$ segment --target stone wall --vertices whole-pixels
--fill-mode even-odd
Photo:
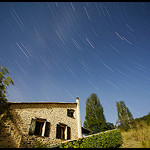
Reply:
[[[25,148],[30,147],[34,147],[35,143],[40,142],[44,143],[50,145],[48,144],[56,143],[61,141],[60,139],[56,139],[56,126],[58,123],[62,123],[68,125],[71,129],[71,139],[77,139],[78,137],[77,125],[76,108],[76,103],[34,103],[36,104],[30,103],[22,103],[24,104],[18,103],[12,103],[11,106],[12,109],[11,114],[13,115],[13,119],[12,120],[8,120],[7,122],[3,124],[3,129],[0,136],[0,147],[21,147]],[[35,117],[46,119],[49,123],[50,121],[50,132],[49,137],[41,137],[33,135],[29,135],[29,130],[32,118],[37,118]],[[67,109],[73,109],[75,110],[74,114],[75,112],[74,118],[70,117],[67,116]]]
[[[51,139],[53,138],[49,137],[42,137],[33,135],[33,136],[28,135],[24,135],[23,134],[22,139],[20,143],[20,148],[34,148],[35,144],[39,143],[40,141],[42,144],[46,144],[49,148],[51,144],[54,144],[58,142],[62,142],[61,141],[60,139],[57,139],[57,142]]]
[[[22,134],[19,129],[16,123],[15,124],[15,119],[6,118],[8,119],[5,122],[1,122],[0,127],[0,148],[19,148],[21,139],[22,138]]]

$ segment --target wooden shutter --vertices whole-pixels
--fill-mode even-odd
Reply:
[[[68,125],[67,127],[67,140],[70,140],[71,138],[71,129]]]
[[[70,111],[71,110],[67,109],[67,116],[69,116]]]
[[[36,123],[36,119],[32,119],[31,122],[30,128],[29,129],[29,133],[30,135],[34,135],[35,131]]]
[[[56,138],[60,139],[61,137],[60,126],[61,125],[57,124],[56,131]]]
[[[45,131],[44,137],[45,135],[45,137],[49,137],[50,129],[50,122],[46,122]]]

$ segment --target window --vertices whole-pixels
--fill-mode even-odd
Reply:
[[[42,130],[44,125],[44,121],[42,121],[36,120],[36,125],[34,134],[37,135],[41,136],[42,134]]]
[[[74,111],[76,110],[71,109],[67,109],[67,116],[75,118],[74,117]]]
[[[49,137],[50,129],[50,122],[47,122],[46,119],[36,118],[37,119],[33,119],[32,118],[31,123],[29,131],[30,136],[31,135],[35,135]]]
[[[71,131],[71,128],[68,126],[64,124],[60,123],[58,125],[57,123],[56,130],[56,138],[58,139],[67,140],[71,139],[71,133],[70,135]]]

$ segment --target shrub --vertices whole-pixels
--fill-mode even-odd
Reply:
[[[133,126],[135,127],[131,129],[127,132],[121,132],[123,139],[122,149],[123,148],[149,148],[150,146],[150,134],[147,133],[150,133],[150,125],[146,125],[148,124],[144,122],[146,121],[141,120],[143,121],[138,122]]]
[[[47,145],[40,142],[35,144],[35,148],[47,148]]]
[[[122,138],[121,134],[119,130],[112,130],[110,131],[109,131],[98,134],[92,135],[94,136],[87,137],[80,139],[63,143],[60,144],[59,142],[58,147],[61,148],[119,148],[122,144]]]

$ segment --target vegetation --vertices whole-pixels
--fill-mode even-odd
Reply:
[[[106,122],[105,126],[104,131],[115,129],[115,127],[113,123],[107,122]]]
[[[13,80],[8,76],[5,75],[9,74],[9,72],[7,68],[0,66],[0,117],[1,115],[0,119],[1,121],[5,120],[3,119],[7,117],[3,117],[4,113],[5,113],[7,114],[9,109],[6,96],[7,92],[6,90],[7,88],[10,84],[14,84]]]
[[[131,113],[127,107],[126,106],[124,102],[125,101],[119,101],[121,102],[116,102],[118,116],[118,120],[117,120],[116,124],[120,124],[117,126],[121,129],[119,130],[128,131],[130,128],[130,124],[133,120],[133,117]]]
[[[147,113],[149,114],[142,117],[134,119],[134,123],[138,123],[142,121],[146,123],[148,125],[150,125],[150,113]]]
[[[88,99],[87,98],[86,105],[86,114],[85,118],[84,125],[85,128],[90,130],[91,131],[90,134],[93,134],[108,130],[115,128],[113,124],[108,122],[107,124],[106,121],[103,111],[103,108],[101,104],[100,105],[100,101],[97,96],[97,95],[93,93],[93,95],[92,93]]]
[[[117,130],[113,130],[97,134],[84,138],[79,139],[77,140],[71,141],[64,143],[59,143],[58,146],[60,148],[119,148],[122,144],[122,137],[120,132],[117,128]]]
[[[34,148],[48,148],[47,145],[40,142],[36,143]]]
[[[144,121],[143,120],[136,122],[136,123],[132,129],[128,130],[128,132],[124,131],[121,132],[123,140],[122,148],[150,148],[150,125],[149,125]]]

